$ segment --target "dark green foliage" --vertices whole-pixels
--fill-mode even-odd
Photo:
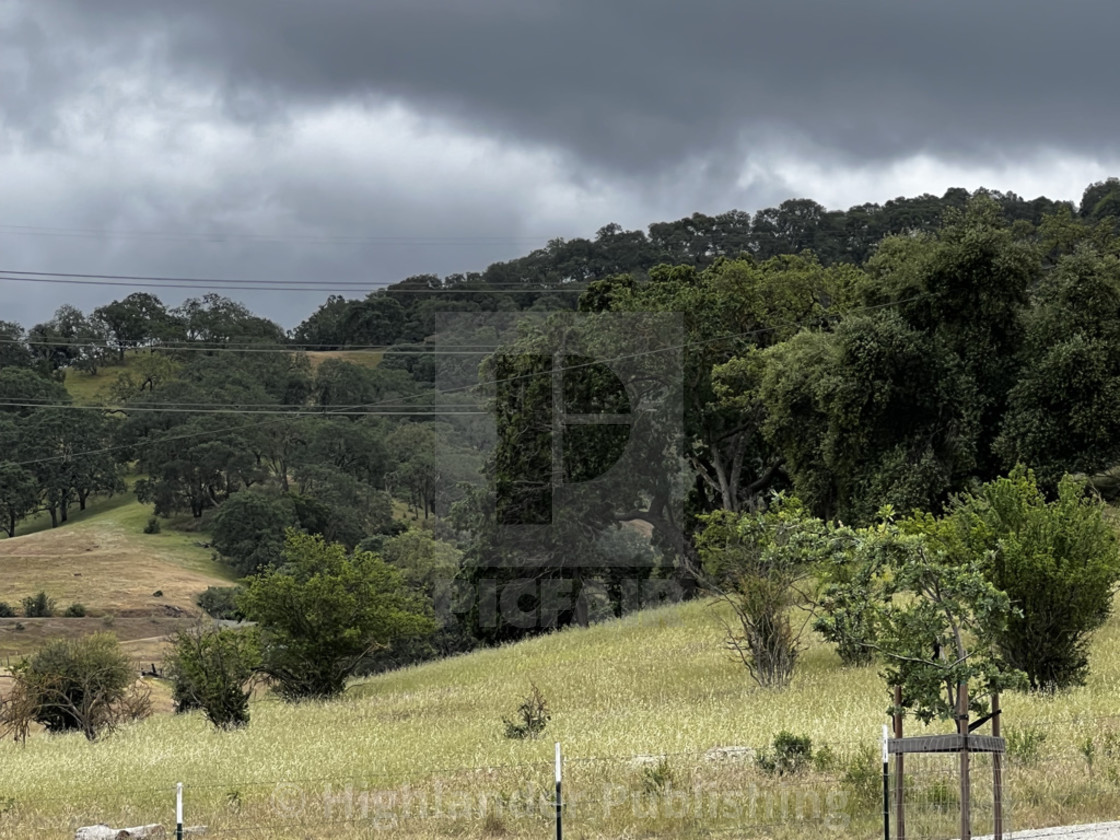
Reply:
[[[41,591],[35,595],[23,598],[21,602],[23,609],[24,616],[30,618],[42,618],[53,617],[55,610],[55,601],[46,594],[45,591]]]
[[[939,530],[926,520],[926,525],[955,556],[981,563],[985,574],[995,587],[1007,593],[1014,610],[994,638],[1007,664],[1024,672],[1034,689],[1053,690],[1083,684],[1089,669],[1088,651],[1091,634],[1108,619],[1120,574],[1120,546],[1113,526],[1104,518],[1105,506],[1100,500],[1086,494],[1084,482],[1066,476],[1058,484],[1056,499],[1047,501],[1030,472],[1018,467],[1009,477],[998,479],[955,501]]]
[[[434,628],[428,605],[407,590],[400,573],[375,555],[358,552],[349,555],[343,546],[326,543],[321,537],[288,532],[282,566],[268,567],[249,581],[239,603],[249,619],[258,623],[261,635],[262,671],[271,678],[279,695],[289,700],[337,697],[362,658],[376,648],[392,644],[397,639],[430,634]]]
[[[288,498],[252,491],[233,494],[217,511],[213,520],[213,545],[240,574],[247,575],[278,562],[282,552],[285,530],[295,524],[295,516],[291,502]]]
[[[161,526],[159,518],[155,516],[151,516],[147,521],[143,530],[143,533],[148,534],[157,534],[161,532]]]
[[[237,604],[238,597],[243,590],[237,586],[224,587],[210,586],[197,597],[196,603],[206,614],[215,619],[228,620],[242,620],[244,617]]]
[[[1091,184],[1084,190],[1079,210],[1080,215],[1084,218],[1090,220],[1096,220],[1108,217],[1120,217],[1120,179],[1111,176],[1104,181]]]
[[[536,738],[542,733],[551,718],[551,712],[547,702],[539,688],[532,682],[530,692],[520,704],[513,719],[503,717],[504,733],[507,738],[515,739]]]
[[[16,613],[12,606],[6,602],[0,602],[0,618],[4,618],[15,617]]]
[[[1063,474],[1080,472],[1091,475],[1114,466],[1120,459],[1120,259],[1100,252],[1096,247],[1085,245],[1061,258],[1036,291],[1033,310],[1028,321],[1023,371],[1010,392],[1007,411],[1003,418],[997,448],[1008,468],[1020,463],[1031,465],[1046,489],[1053,489]]]
[[[86,617],[86,609],[84,605],[78,602],[74,602],[67,607],[63,614],[65,616],[63,617],[74,618]]]
[[[34,473],[8,462],[0,462],[0,528],[10,537],[15,537],[18,521],[35,510],[39,500],[39,486]]]
[[[812,742],[810,736],[798,736],[784,730],[774,737],[772,749],[761,751],[756,757],[756,765],[765,772],[781,775],[796,773],[808,767],[813,760]]]
[[[168,325],[168,313],[159,298],[145,292],[135,292],[120,300],[95,309],[93,315],[106,326],[113,343],[116,347],[119,358],[123,360],[126,349],[134,349],[144,344],[152,343],[166,333]]]
[[[179,712],[197,708],[203,710],[210,722],[218,729],[234,729],[249,723],[250,680],[260,664],[260,653],[255,629],[207,628],[200,625],[178,634],[168,666],[173,682],[173,695]]]
[[[133,667],[121,649],[115,636],[108,633],[99,633],[82,639],[51,641],[15,669],[16,678],[26,689],[34,705],[33,718],[50,732],[81,731],[91,740],[123,719],[140,711],[129,699],[129,688],[137,677]]]

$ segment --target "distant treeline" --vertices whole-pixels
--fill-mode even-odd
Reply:
[[[239,571],[249,573],[278,559],[285,528],[291,527],[348,545],[402,552],[400,510],[405,507],[430,524],[419,552],[442,558],[437,570],[416,561],[416,585],[432,589],[442,576],[473,582],[508,566],[487,522],[495,510],[494,492],[468,488],[481,473],[492,487],[521,487],[545,462],[516,425],[550,390],[525,388],[488,449],[473,432],[434,415],[436,312],[678,313],[683,323],[683,442],[670,440],[671,429],[645,429],[651,459],[681,443],[683,475],[656,470],[623,487],[608,503],[574,496],[580,540],[563,540],[541,554],[541,577],[603,587],[618,607],[622,583],[602,570],[602,556],[625,552],[650,558],[646,574],[684,582],[695,563],[696,516],[713,510],[757,510],[779,490],[797,494],[814,514],[851,523],[868,522],[884,503],[898,510],[939,510],[953,494],[1025,463],[1049,489],[1068,471],[1100,476],[1120,462],[1120,180],[1088,186],[1079,205],[994,192],[960,190],[832,212],[801,199],[753,214],[733,212],[650,225],[647,233],[607,225],[591,240],[553,241],[545,248],[471,275],[413,277],[354,301],[332,296],[291,333],[213,293],[169,308],[153,294],[135,293],[85,314],[70,305],[31,329],[0,322],[0,526],[13,535],[27,516],[44,510],[56,525],[95,495],[123,492],[131,474],[133,492],[161,515],[213,516],[217,548]],[[518,339],[522,353],[485,361],[484,373],[527,380],[547,341],[539,329]],[[565,476],[597,475],[615,454],[609,444],[589,442],[564,459]],[[61,380],[114,370],[94,405],[76,405]],[[586,405],[616,405],[606,377],[586,376],[575,386]],[[303,349],[388,348],[377,360],[310,359]],[[540,504],[519,489],[502,499],[507,509]],[[619,525],[645,521],[652,540]],[[595,546],[585,558],[572,555],[576,543]],[[517,635],[517,628],[496,628],[492,639]],[[680,509],[668,503],[684,487]]]

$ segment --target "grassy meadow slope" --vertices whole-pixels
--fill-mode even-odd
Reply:
[[[379,365],[384,354],[379,350],[335,350],[333,351],[307,351],[306,355],[313,370],[317,370],[322,363],[330,359],[344,361],[361,367],[374,368]]]
[[[170,819],[175,781],[186,783],[187,822],[210,825],[210,836],[313,837],[540,837],[549,833],[552,742],[562,741],[567,758],[568,830],[571,837],[737,837],[748,824],[770,837],[871,837],[879,824],[877,740],[888,699],[874,668],[842,670],[832,652],[816,641],[806,650],[792,688],[778,694],[756,688],[722,649],[719,611],[702,603],[689,603],[358,681],[339,701],[292,706],[267,698],[255,701],[247,730],[215,733],[199,714],[152,717],[91,745],[79,736],[33,736],[26,745],[0,744],[0,837],[66,837],[74,826],[103,821],[122,826]],[[1120,676],[1120,625],[1115,618],[1096,639],[1090,685],[1055,698],[1006,696],[1004,730],[1017,741],[1007,776],[1013,828],[1120,817],[1120,719],[1115,718]],[[954,756],[911,758],[911,835],[953,836]],[[803,773],[774,778],[735,753],[720,760],[708,750],[718,747],[765,748],[781,729],[810,736],[823,759]],[[508,740],[500,718],[511,715],[532,682],[551,703],[552,720],[540,740]],[[986,763],[975,758],[977,832],[984,830]]]
[[[199,613],[194,598],[210,585],[228,585],[233,577],[227,568],[211,559],[211,550],[199,546],[200,535],[168,530],[158,534],[142,533],[151,511],[128,494],[93,501],[86,512],[75,512],[71,522],[53,530],[42,519],[24,523],[17,538],[0,540],[0,599],[18,607],[19,600],[42,590],[55,600],[57,614],[76,601],[86,606],[87,618],[0,619],[0,658],[29,652],[51,636],[82,635],[111,628],[125,643],[125,649],[139,660],[154,661],[162,658],[162,638],[182,624],[184,617]]]

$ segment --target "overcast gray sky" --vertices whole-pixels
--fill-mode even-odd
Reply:
[[[526,253],[555,237],[590,236],[607,221],[634,228],[700,211],[756,210],[792,197],[811,197],[832,208],[961,186],[1077,200],[1086,184],[1120,172],[1120,91],[1114,70],[1120,5],[1110,0],[1057,3],[1034,0],[783,0],[765,3],[722,0],[71,0],[0,0],[0,269],[305,281],[326,285],[313,293],[224,292],[289,328],[311,313],[335,283],[361,281],[373,289],[412,274],[473,270]],[[0,282],[0,319],[35,324],[65,301],[90,309],[136,289]],[[171,306],[190,292],[156,291]]]

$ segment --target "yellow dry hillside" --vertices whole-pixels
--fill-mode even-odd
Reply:
[[[43,520],[26,523],[23,536],[0,540],[0,599],[19,610],[20,599],[42,591],[55,600],[58,617],[71,603],[80,603],[86,608],[87,618],[0,619],[0,667],[8,658],[32,651],[49,637],[84,635],[109,628],[125,642],[125,649],[141,661],[162,658],[163,638],[199,612],[194,599],[209,586],[229,585],[233,577],[227,568],[212,559],[210,550],[199,545],[208,537],[169,530],[156,534],[143,534],[143,528],[152,511],[127,495],[108,500],[95,500],[87,514],[75,511],[72,522],[51,530]]]
[[[567,759],[568,837],[871,837],[881,825],[877,741],[889,697],[874,667],[845,671],[829,648],[814,640],[803,654],[793,686],[782,693],[759,689],[723,650],[719,609],[696,601],[358,681],[337,702],[288,705],[267,697],[253,702],[251,725],[238,732],[215,732],[198,713],[156,716],[90,744],[79,736],[33,736],[26,745],[0,744],[0,837],[67,837],[76,826],[105,821],[116,826],[171,821],[175,782],[186,784],[186,822],[209,825],[208,836],[288,838],[367,837],[535,837],[550,836],[553,741],[562,741]],[[1094,641],[1092,677],[1086,687],[1051,698],[1012,695],[1004,698],[1004,729],[1016,742],[1007,772],[1009,824],[1014,829],[1120,817],[1120,721],[1115,717],[1120,689],[1120,629],[1114,618]],[[911,829],[926,836],[954,836],[955,756],[913,758]],[[721,747],[766,748],[781,730],[811,737],[819,760],[799,773],[774,777],[740,751],[711,751]],[[504,738],[501,717],[510,716],[534,683],[548,700],[552,719],[538,741]],[[984,831],[986,761],[976,758],[976,831]]]

